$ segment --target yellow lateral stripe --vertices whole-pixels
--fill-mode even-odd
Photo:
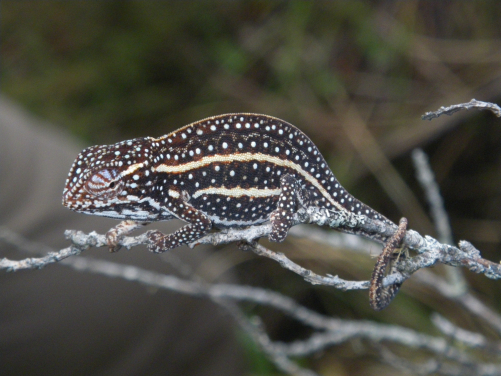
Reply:
[[[227,188],[223,187],[219,188],[210,187],[208,188],[202,189],[195,192],[191,197],[196,198],[204,194],[218,194],[230,196],[235,197],[247,196],[260,197],[266,197],[270,196],[279,195],[281,191],[280,189],[265,189],[251,188],[245,189],[240,187],[236,188]]]
[[[143,167],[145,165],[142,163],[137,163],[130,166],[124,171],[119,175],[124,176],[129,175],[133,173],[137,170]]]
[[[173,197],[174,198],[178,198],[180,197],[180,193],[174,190],[169,189],[168,192],[169,196]]]
[[[239,154],[223,155],[213,155],[204,157],[197,161],[193,161],[178,165],[171,165],[161,164],[154,169],[158,172],[171,173],[181,173],[197,169],[211,164],[217,162],[221,162],[225,163],[234,161],[245,162],[255,161],[272,163],[283,167],[287,167],[293,169],[301,175],[321,192],[324,197],[334,206],[344,212],[346,209],[336,202],[319,182],[317,179],[304,170],[297,164],[289,160],[284,160],[280,158],[260,153],[237,153]]]

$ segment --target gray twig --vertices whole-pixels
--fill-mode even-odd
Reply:
[[[498,344],[492,343],[486,339],[483,335],[469,331],[463,329],[458,327],[445,318],[441,315],[437,313],[432,313],[431,319],[434,325],[443,333],[447,336],[465,345],[470,348],[477,348],[488,349],[497,353],[501,353],[501,349]]]
[[[417,148],[412,151],[412,158],[416,172],[416,177],[425,193],[428,202],[430,206],[430,212],[435,224],[435,227],[439,235],[439,241],[450,244],[453,242],[452,233],[449,220],[440,191],[433,172],[430,167],[428,158],[422,149]]]
[[[450,224],[449,217],[445,209],[444,202],[440,193],[439,187],[435,179],[435,176],[429,164],[428,158],[422,149],[417,148],[413,150],[412,157],[416,173],[416,177],[424,192],[430,207],[430,213],[438,233],[438,239],[442,242],[448,244],[453,244],[452,230]],[[461,271],[457,268],[447,267],[446,271],[451,287],[455,289],[455,295],[459,296],[465,294],[467,290],[467,283]]]
[[[501,109],[498,105],[488,102],[478,101],[473,98],[470,102],[466,103],[458,104],[445,107],[440,107],[437,111],[425,113],[422,117],[423,120],[431,120],[445,114],[449,116],[459,111],[464,109],[468,110],[470,109],[485,110],[489,110],[494,113],[497,117],[501,117]]]
[[[480,252],[467,242],[460,242],[460,248],[438,242],[434,238],[427,236],[423,237],[415,231],[408,230],[403,242],[407,247],[416,251],[419,255],[401,261],[398,266],[398,271],[386,277],[383,286],[403,282],[419,269],[430,267],[438,263],[456,266],[463,266],[476,273],[481,273],[490,278],[496,279],[501,278],[501,265],[481,258]],[[320,225],[328,225],[333,228],[354,229],[363,229],[363,233],[378,233],[385,237],[391,236],[395,231],[396,227],[390,226],[382,222],[368,219],[351,213],[342,213],[312,207],[300,209],[296,215],[296,223],[314,223]],[[49,263],[56,262],[71,255],[75,255],[91,246],[98,247],[107,246],[105,235],[101,235],[93,232],[87,235],[79,231],[67,230],[64,234],[74,245],[57,253],[43,258],[17,262],[6,259],[0,260],[0,269],[6,269],[12,271],[29,268],[39,268]],[[366,289],[369,285],[369,281],[345,281],[336,276],[320,276],[309,270],[301,267],[282,254],[274,252],[261,246],[257,245],[252,249],[259,254],[276,260],[284,267],[302,276],[310,283],[328,285],[345,290],[352,289]],[[269,224],[242,229],[232,229],[226,232],[221,232],[207,235],[190,246],[203,243],[218,244],[240,241],[251,242],[260,236],[266,236],[271,230]],[[136,237],[126,237],[118,243],[127,248],[148,243],[148,238],[144,234]]]

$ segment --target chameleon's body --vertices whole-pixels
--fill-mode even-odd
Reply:
[[[150,250],[161,252],[195,241],[205,235],[213,226],[220,228],[249,226],[271,221],[274,226],[269,240],[282,241],[288,233],[297,204],[320,207],[336,211],[348,211],[396,226],[383,216],[351,196],[339,183],[317,148],[305,134],[289,123],[266,115],[248,114],[228,114],[209,118],[193,123],[160,138],[139,138],[111,145],[90,147],[81,152],[71,169],[63,195],[63,205],[78,212],[126,220],[124,233],[141,223],[178,218],[189,223],[169,236],[156,231],[150,233]]]

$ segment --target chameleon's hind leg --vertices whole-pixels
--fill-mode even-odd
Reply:
[[[291,226],[296,207],[298,192],[298,183],[295,177],[290,174],[286,174],[280,179],[281,183],[281,192],[277,203],[277,207],[270,215],[270,220],[272,224],[272,231],[268,237],[270,241],[281,242],[285,239]]]

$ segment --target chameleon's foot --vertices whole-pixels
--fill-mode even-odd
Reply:
[[[127,220],[121,222],[116,226],[108,231],[106,234],[106,241],[108,245],[110,252],[117,252],[122,247],[119,243],[123,238],[134,230],[148,224],[143,222],[138,222],[131,220]]]
[[[147,232],[148,240],[147,246],[149,251],[155,253],[160,253],[165,252],[183,245],[189,244],[194,242],[202,237],[210,230],[212,225],[209,219],[207,219],[201,216],[200,221],[195,224],[187,225],[179,229],[172,234],[166,235],[157,230],[152,230]]]
[[[393,236],[389,238],[382,252],[377,259],[371,278],[371,283],[369,291],[369,299],[371,307],[375,310],[379,311],[387,307],[396,295],[401,287],[401,283],[393,284],[383,288],[383,279],[385,275],[385,272],[392,260],[393,253],[400,245],[405,236],[408,222],[406,218],[401,218],[398,229]],[[393,272],[395,270],[395,266],[393,264],[390,268],[389,273]]]
[[[171,249],[175,247],[167,247],[166,240],[167,235],[166,235],[161,232],[157,230],[152,230],[147,232],[148,240],[148,242],[147,247],[150,252],[157,253],[162,253]]]
[[[297,181],[291,174],[286,174],[281,179],[281,191],[277,205],[277,209],[270,214],[270,220],[272,224],[272,231],[269,235],[269,240],[275,242],[281,242],[285,239],[292,224],[296,202],[296,198],[298,193],[297,186]]]

